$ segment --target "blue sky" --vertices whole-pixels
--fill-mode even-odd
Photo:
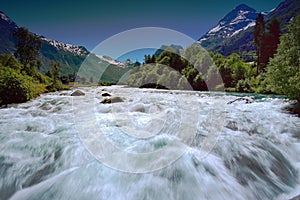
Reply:
[[[276,7],[282,0],[246,0],[242,1],[236,0],[219,0],[193,1],[183,0],[179,1],[173,0],[154,0],[150,1],[134,0],[130,1],[102,0],[87,0],[83,1],[71,0],[47,0],[43,1],[23,0],[8,0],[0,2],[0,10],[4,12],[14,21],[20,26],[24,26],[32,32],[43,35],[49,38],[68,43],[77,45],[81,45],[91,50],[102,41],[118,33],[129,29],[141,27],[161,27],[173,29],[183,33],[196,40],[198,39],[217,23],[222,17],[239,4],[244,3],[258,11],[267,11]]]

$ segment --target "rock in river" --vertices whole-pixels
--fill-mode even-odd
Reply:
[[[109,98],[106,98],[101,101],[101,103],[105,104],[108,103],[114,103],[123,102],[123,99],[120,97],[113,97]]]
[[[84,96],[85,94],[85,93],[79,90],[74,91],[71,95],[72,96]]]

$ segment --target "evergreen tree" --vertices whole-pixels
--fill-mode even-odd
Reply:
[[[151,63],[156,63],[156,57],[154,53],[151,58]]]
[[[145,64],[153,63],[152,62],[151,54],[150,56],[149,54],[144,56]]]
[[[262,62],[266,65],[269,61],[274,55],[276,51],[278,45],[280,41],[280,33],[281,35],[280,29],[280,25],[278,20],[277,19],[273,19],[268,26],[268,31],[266,34],[264,38],[263,47],[263,57]]]
[[[265,34],[265,24],[263,16],[261,13],[259,13],[257,18],[256,19],[256,23],[254,29],[254,43],[257,47],[257,76],[259,72],[260,67],[261,68],[263,68],[263,59],[262,61],[263,54],[262,56],[263,50],[262,52],[263,46],[263,42]]]

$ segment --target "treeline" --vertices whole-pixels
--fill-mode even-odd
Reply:
[[[37,70],[41,67],[41,62],[36,59],[37,56],[41,47],[42,43],[40,38],[30,33],[27,29],[23,28],[19,28],[14,34],[18,40],[17,43],[17,49],[14,55],[8,55],[4,54],[0,55],[0,105],[3,105],[11,103],[18,103],[27,101],[46,91],[55,91],[63,89],[67,89],[67,87],[62,84],[60,77],[60,68],[59,63],[51,63],[51,69],[47,75],[49,76],[44,75]]]
[[[253,92],[255,88],[252,88],[256,80],[250,79],[255,76],[256,70],[253,64],[245,63],[237,54],[233,54],[229,57],[225,57],[220,54],[209,53],[196,44],[187,48],[182,54],[171,48],[166,49],[157,57],[154,55],[150,56],[150,55],[145,56],[145,64],[131,70],[131,74],[128,78],[127,83],[129,86],[142,87],[151,85],[158,88],[164,86],[164,88],[173,89],[185,89],[205,91],[210,90],[224,90],[235,92]]]
[[[196,44],[189,47],[182,52],[170,47],[160,52],[160,54],[149,55],[145,55],[145,61],[143,65],[133,68],[127,80],[127,85],[135,87],[152,87],[157,88],[180,89],[200,90],[204,91],[209,90],[223,90],[231,92],[247,92],[283,94],[300,102],[300,61],[299,57],[300,53],[300,16],[295,17],[289,25],[289,32],[281,35],[279,24],[275,18],[265,27],[264,21],[262,15],[259,15],[256,21],[255,31],[254,35],[255,41],[253,41],[257,46],[257,59],[251,63],[247,63],[242,60],[239,55],[235,54],[225,57],[217,53],[208,53]]]

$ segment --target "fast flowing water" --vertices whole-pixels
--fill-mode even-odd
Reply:
[[[110,104],[102,104],[104,90],[100,87],[79,88],[87,94],[85,96],[71,97],[71,91],[46,94],[29,102],[13,106],[9,108],[0,109],[0,199],[126,199],[287,199],[300,194],[299,178],[300,162],[300,118],[285,112],[281,109],[289,103],[282,98],[256,97],[253,102],[247,104],[242,100],[228,104],[239,97],[223,93],[211,93],[133,89],[116,86],[104,88],[107,92],[124,100]]]

